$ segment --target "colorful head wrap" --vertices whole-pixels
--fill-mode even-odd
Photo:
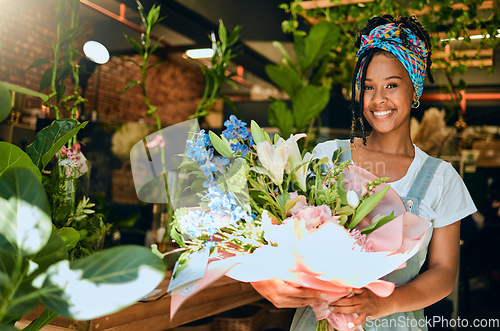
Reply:
[[[357,54],[358,58],[362,56],[368,49],[377,48],[382,49],[391,53],[400,61],[408,72],[417,96],[418,101],[422,94],[424,81],[426,73],[426,59],[429,52],[423,42],[410,30],[403,27],[399,27],[393,23],[383,25],[379,26],[374,29],[367,35],[362,35],[360,48]],[[401,37],[401,29],[406,33],[405,43]],[[357,83],[359,88],[361,68],[357,74]],[[364,58],[360,66],[362,69],[364,62]]]

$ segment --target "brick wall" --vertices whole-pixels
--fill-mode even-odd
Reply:
[[[0,80],[32,89],[38,90],[40,79],[46,67],[35,68],[29,71],[25,71],[35,59],[42,58],[50,58],[52,53],[51,46],[47,40],[38,34],[43,34],[55,41],[55,0],[17,0],[2,2],[0,13]],[[203,77],[199,68],[177,56],[164,60],[154,55],[150,62],[166,61],[148,72],[147,87],[151,104],[158,107],[157,113],[164,125],[174,124],[184,120],[193,113],[200,99],[203,87]],[[145,118],[146,107],[139,87],[133,87],[125,94],[121,93],[130,80],[140,79],[140,72],[133,64],[113,56],[109,62],[101,66],[96,109],[99,121],[110,123],[121,123]],[[93,107],[94,88],[96,72],[89,79],[85,95],[88,100],[85,108],[89,115]],[[26,96],[26,108],[36,108],[41,106],[40,99]],[[91,22],[81,22],[84,31],[90,35],[93,26]],[[71,91],[74,87],[68,78],[67,91]]]

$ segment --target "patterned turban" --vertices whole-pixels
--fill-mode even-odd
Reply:
[[[423,42],[410,30],[403,27],[399,27],[393,23],[383,25],[379,26],[374,29],[367,35],[362,35],[360,48],[357,54],[358,58],[362,56],[368,49],[377,48],[382,49],[391,53],[401,62],[409,74],[410,78],[412,82],[417,96],[418,101],[423,93],[423,84],[426,73],[426,59],[429,52]],[[401,37],[401,30],[405,31],[407,36],[405,43]],[[361,68],[357,74],[357,83],[359,88]],[[364,58],[360,66],[362,69],[364,62]]]

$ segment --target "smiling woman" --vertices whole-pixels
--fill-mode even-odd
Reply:
[[[386,15],[369,20],[356,42],[358,59],[352,83],[352,94],[353,114],[351,140],[332,140],[317,145],[313,152],[318,160],[327,157],[330,161],[335,150],[340,147],[344,150],[343,158],[372,171],[379,177],[389,177],[391,186],[403,200],[407,211],[427,219],[434,229],[425,237],[425,243],[417,254],[407,262],[406,266],[387,275],[383,279],[397,284],[393,294],[383,298],[376,295],[367,288],[353,289],[353,295],[333,302],[319,302],[337,313],[358,315],[349,325],[350,329],[364,325],[366,330],[373,330],[384,321],[384,325],[395,325],[390,321],[401,320],[407,321],[405,326],[398,325],[391,330],[412,330],[425,329],[423,309],[451,293],[456,276],[459,246],[459,220],[474,212],[476,208],[461,178],[449,163],[430,157],[413,144],[410,135],[410,109],[418,107],[426,75],[432,80],[430,72],[431,60],[431,47],[428,34],[415,17],[394,17]],[[264,297],[270,298],[275,305],[302,306],[305,299],[312,301],[311,294],[285,284],[259,282],[255,287]],[[302,307],[297,310],[291,330],[315,330],[316,318],[311,308]],[[355,140],[353,135],[357,125],[361,127],[363,134],[361,138]],[[370,135],[366,136],[364,128],[364,119],[373,127]],[[429,266],[427,271],[419,275],[420,269],[427,257]],[[355,103],[357,87],[359,91],[359,106]],[[347,270],[353,266],[347,264],[337,266]],[[375,319],[379,323],[364,323]],[[381,165],[374,168],[367,165]]]

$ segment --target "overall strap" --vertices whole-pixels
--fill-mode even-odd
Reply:
[[[351,151],[351,144],[349,139],[346,140],[342,139],[338,139],[337,142],[338,148],[339,146],[342,150],[343,151],[340,156],[338,162],[341,163],[347,160],[352,160]]]
[[[407,211],[419,216],[419,205],[421,200],[422,200],[439,165],[442,160],[437,158],[431,157],[429,156],[425,161],[419,172],[413,182],[406,196],[401,196],[407,210]]]
[[[413,183],[408,192],[407,196],[415,198],[419,200],[422,200],[427,190],[438,167],[442,160],[438,158],[431,157],[429,156],[425,161]]]

